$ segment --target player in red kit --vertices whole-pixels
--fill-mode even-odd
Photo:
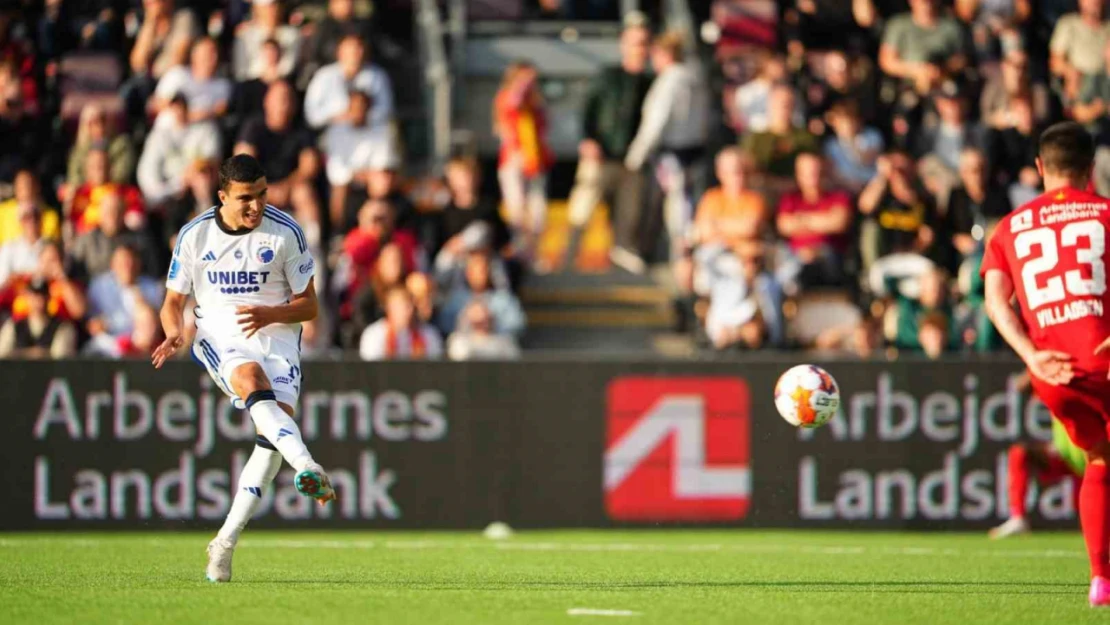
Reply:
[[[1080,124],[1065,122],[1050,127],[1041,135],[1037,165],[1047,192],[1003,218],[989,242],[981,269],[985,280],[986,311],[996,327],[1029,368],[1033,390],[1065,428],[1072,441],[1086,453],[1088,463],[1079,495],[1079,516],[1091,566],[1090,605],[1110,607],[1110,476],[1106,464],[1110,451],[1110,294],[1107,290],[1107,236],[1110,229],[1110,201],[1086,191],[1096,150],[1091,136]],[[1020,317],[1012,304],[1015,294],[1020,311]]]

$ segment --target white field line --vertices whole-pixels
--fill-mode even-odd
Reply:
[[[626,617],[637,616],[642,613],[628,610],[603,609],[581,608],[572,608],[567,610],[567,614],[571,616],[599,616]]]
[[[380,541],[358,540],[298,540],[255,538],[244,538],[240,544],[245,548],[282,549],[332,549],[441,550],[477,550],[594,553],[601,552],[650,553],[654,552],[691,553],[717,552],[751,554],[805,554],[847,556],[860,555],[877,555],[904,557],[944,557],[961,556],[1039,559],[1075,559],[1086,558],[1081,549],[968,549],[925,547],[868,547],[856,545],[815,545],[700,543],[688,544],[568,542],[484,541],[456,540],[392,540]],[[110,541],[97,539],[35,536],[31,537],[0,538],[0,548],[23,548],[46,544],[74,547],[97,547]],[[152,538],[145,541],[148,545],[165,546],[169,540]]]

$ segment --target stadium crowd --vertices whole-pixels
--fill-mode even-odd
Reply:
[[[552,270],[534,253],[545,226],[547,176],[555,161],[547,145],[542,77],[529,62],[511,63],[491,108],[501,148],[496,167],[500,190],[483,188],[479,162],[461,155],[447,163],[439,194],[414,194],[404,171],[387,50],[394,45],[367,0],[47,1],[0,5],[0,356],[145,356],[157,340],[162,281],[176,231],[196,213],[217,203],[216,167],[225,156],[246,152],[259,158],[268,174],[269,202],[297,216],[320,263],[316,283],[327,310],[303,335],[306,353],[354,349],[364,358],[515,358],[527,323],[517,293],[525,273]],[[582,112],[583,135],[570,207],[573,248],[594,207],[605,198],[613,208],[613,264],[635,273],[662,262],[672,269],[678,321],[708,347],[720,350],[800,347],[856,353],[986,351],[1001,346],[983,311],[977,268],[994,221],[1038,193],[1034,138],[1044,125],[1067,117],[1088,125],[1100,142],[1095,188],[1110,195],[1110,23],[1103,0],[782,0],[774,41],[726,46],[734,8],[766,0],[719,0],[712,5],[718,30],[701,29],[712,54],[679,33],[658,33],[641,14],[625,15],[620,66],[601,68]],[[615,12],[615,1],[527,3],[539,18]]]

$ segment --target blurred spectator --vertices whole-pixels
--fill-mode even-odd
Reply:
[[[1036,168],[1037,144],[1040,129],[1035,123],[1032,105],[1027,99],[1017,99],[1012,102],[1010,112],[1013,119],[1013,126],[1004,129],[991,131],[988,143],[991,147],[992,155],[988,160],[993,169],[990,183],[1007,186],[1010,192],[1010,205],[1019,206],[1040,194],[1041,180]]]
[[[291,207],[312,243],[318,243],[321,215],[316,186],[321,167],[320,156],[315,148],[312,133],[299,122],[296,116],[295,92],[287,81],[280,80],[271,84],[266,96],[263,113],[248,120],[240,132],[234,152],[249,154],[259,159],[265,171],[267,180],[267,201],[278,207]]]
[[[526,320],[519,300],[509,290],[496,288],[493,282],[491,255],[486,251],[474,251],[467,255],[463,282],[455,286],[448,294],[439,314],[437,325],[444,335],[454,332],[463,311],[471,301],[481,301],[485,303],[493,319],[494,332],[518,338],[524,332]]]
[[[331,188],[329,212],[332,224],[342,224],[350,185],[358,178],[364,179],[370,170],[386,166],[395,160],[393,141],[388,126],[373,126],[369,124],[367,111],[371,104],[371,96],[359,91],[352,91],[347,94],[348,112],[344,118],[332,121],[322,135],[320,142],[323,152],[327,155],[325,170]]]
[[[1005,54],[1022,48],[1024,44],[1020,29],[1029,17],[1032,10],[1031,0],[992,0],[985,2],[981,0],[955,0],[953,10],[954,16],[963,23],[970,35],[976,58],[980,64],[997,60]]]
[[[408,229],[417,234],[422,246],[429,248],[434,245],[433,235],[424,216],[420,214],[412,202],[402,190],[398,168],[400,164],[400,158],[391,149],[390,154],[391,158],[385,158],[373,163],[373,167],[366,172],[366,191],[368,199],[380,199],[389,203],[393,208],[394,219],[398,228]],[[351,224],[350,216],[346,214],[343,224]]]
[[[411,230],[395,228],[393,211],[387,201],[379,199],[369,199],[358,213],[358,227],[350,231],[343,240],[341,256],[332,277],[333,287],[340,296],[340,318],[353,320],[359,330],[380,316],[376,311],[384,307],[383,293],[390,287],[403,285],[407,275],[418,268],[419,248],[416,235]]]
[[[86,182],[85,175],[89,153],[95,150],[106,152],[109,166],[107,180],[114,183],[123,184],[131,182],[136,162],[135,151],[130,139],[125,133],[119,133],[103,108],[95,104],[89,104],[82,108],[75,142],[69,153],[66,182],[72,191]]]
[[[418,318],[425,323],[431,323],[437,314],[436,303],[438,294],[435,282],[426,273],[413,272],[406,278],[406,287],[413,298]]]
[[[153,92],[157,82],[171,68],[184,63],[193,40],[200,35],[201,30],[193,12],[186,8],[176,9],[174,0],[143,0],[143,18],[130,53],[131,78],[123,85],[121,92],[130,120],[143,119],[148,97]]]
[[[745,134],[741,142],[741,147],[752,156],[759,171],[778,178],[792,178],[794,171],[794,161],[799,153],[814,151],[818,148],[816,139],[809,131],[795,123],[793,112],[796,108],[796,96],[793,88],[789,85],[780,83],[771,90],[767,130]]]
[[[33,204],[20,204],[14,211],[19,227],[19,235],[4,241],[0,248],[0,286],[8,285],[12,279],[30,275],[39,266],[41,253],[49,239],[43,235],[42,212],[38,206]]]
[[[447,353],[449,358],[456,361],[475,360],[513,360],[519,357],[520,349],[513,337],[506,334],[495,332],[493,316],[487,304],[481,300],[473,300],[463,310],[457,330],[447,338]]]
[[[693,211],[693,197],[700,193],[703,174],[704,146],[708,138],[709,97],[708,86],[694,58],[687,62],[683,35],[679,32],[668,32],[655,38],[650,55],[656,76],[645,98],[640,126],[625,158],[625,167],[636,172],[650,163],[655,171],[656,183],[653,187],[643,225],[643,236],[638,254],[641,259],[652,257],[661,224],[665,224],[671,240],[671,256],[676,258],[687,236]],[[635,271],[641,268],[642,262],[623,263],[625,269]],[[612,259],[619,262],[623,258],[618,255]]]
[[[16,82],[15,68],[13,61],[0,61],[0,135],[5,139],[0,145],[0,182],[12,182],[18,170],[29,167],[38,171],[45,158],[43,146],[48,144],[46,138],[48,134],[36,118],[25,96]]]
[[[864,126],[858,113],[858,109],[853,100],[843,100],[833,105],[826,116],[833,133],[824,143],[824,154],[832,166],[831,176],[840,185],[854,193],[858,192],[877,175],[877,161],[884,148],[884,142],[881,134],[877,129]]]
[[[279,0],[251,0],[251,19],[238,25],[231,53],[231,66],[233,78],[238,82],[260,77],[263,73],[265,65],[261,54],[266,41],[272,40],[277,42],[281,50],[278,68],[281,77],[287,77],[291,75],[296,65],[301,39],[298,29],[283,22],[282,7]]]
[[[494,132],[500,141],[498,168],[498,178],[509,224],[523,250],[532,251],[545,223],[547,206],[546,175],[555,158],[547,144],[546,132],[546,113],[535,66],[527,62],[514,62],[507,67],[493,105]]]
[[[221,154],[219,131],[212,122],[191,122],[186,98],[179,95],[173,99],[168,107],[156,120],[148,135],[138,165],[137,175],[138,183],[151,208],[158,207],[167,213],[168,227],[173,229],[196,209],[205,209],[213,205],[215,197],[214,172]]]
[[[455,158],[446,165],[446,176],[451,198],[447,206],[435,216],[435,237],[436,245],[433,251],[436,271],[440,275],[450,274],[463,266],[467,253],[479,249],[490,249],[496,253],[505,249],[510,239],[508,228],[502,219],[496,203],[480,192],[478,163],[472,159]]]
[[[735,90],[734,103],[735,128],[740,132],[761,132],[766,131],[769,123],[770,95],[773,87],[787,79],[786,63],[783,57],[770,51],[762,50],[759,57],[756,76]]]
[[[893,343],[896,348],[925,352],[930,358],[936,358],[953,345],[950,331],[953,327],[952,311],[948,300],[947,285],[947,277],[941,269],[933,267],[922,273],[919,279],[920,283],[918,298],[898,297],[896,304],[896,330]]]
[[[582,231],[596,206],[605,198],[609,199],[614,225],[614,245],[629,255],[640,246],[637,239],[641,221],[644,183],[642,172],[625,169],[624,161],[641,120],[641,109],[651,81],[647,65],[651,35],[650,30],[640,23],[624,28],[620,39],[621,65],[602,69],[591,85],[583,117],[584,137],[579,146],[579,160],[574,187],[568,201],[572,231],[567,253],[571,263],[576,255]]]
[[[842,191],[830,191],[822,188],[823,163],[819,155],[806,153],[799,156],[796,162],[796,178],[799,191],[786,194],[780,201],[776,217],[777,231],[789,247],[790,259],[784,271],[777,274],[782,285],[796,285],[802,289],[815,286],[840,286],[845,284],[845,259],[854,214],[851,195]]]
[[[27,309],[26,315],[21,319],[8,318],[0,329],[0,358],[37,358],[60,359],[73,357],[76,353],[77,334],[72,323],[48,311],[49,284],[42,277],[31,281],[24,293]]]
[[[374,41],[373,23],[368,19],[360,18],[355,15],[355,0],[327,0],[327,15],[322,19],[314,23],[311,36],[304,42],[304,47],[301,77],[297,83],[302,87],[306,86],[314,73],[320,68],[336,61],[336,50],[343,37],[354,36],[368,42]]]
[[[258,115],[263,115],[265,97],[272,85],[284,79],[279,69],[279,65],[281,50],[277,42],[271,39],[263,42],[258,53],[260,68],[258,76],[239,82],[235,85],[232,108],[235,116],[240,120],[246,120]]]
[[[763,247],[758,244],[744,244],[732,250],[718,246],[706,246],[698,249],[697,260],[704,291],[708,293],[709,299],[705,330],[714,348],[721,350],[732,348],[756,349],[781,346],[784,338],[784,322],[782,318],[782,291],[775,279],[763,269]]]
[[[30,276],[22,276],[14,280],[9,280],[0,299],[0,305],[10,306],[12,317],[18,320],[26,317],[30,310],[26,291],[29,283],[36,279],[45,279],[48,284],[49,293],[47,303],[47,312],[69,321],[75,321],[84,317],[87,307],[87,302],[83,288],[73,277],[67,266],[61,246],[58,242],[48,240],[41,245],[37,255],[38,265]]]
[[[0,203],[0,246],[27,237],[29,220],[33,216],[36,229],[36,238],[43,237],[53,239],[61,235],[59,214],[44,201],[38,179],[31,170],[23,169],[16,173],[13,185],[14,197]]]
[[[368,327],[363,332],[360,341],[359,353],[362,360],[373,361],[405,359],[409,360],[438,359],[443,355],[442,339],[433,327],[422,322],[416,316],[412,296],[405,288],[397,287],[386,294],[385,308],[386,316]]]
[[[930,196],[924,191],[915,175],[912,160],[904,152],[892,152],[879,159],[877,177],[865,187],[858,200],[860,210],[866,219],[862,225],[859,248],[864,268],[878,277],[871,280],[873,290],[882,290],[887,275],[915,275],[931,262],[921,256],[932,249],[937,234],[929,224],[936,223],[936,210]],[[886,259],[886,264],[878,265],[880,259]]]
[[[1110,110],[1110,63],[1096,73],[1083,75],[1081,87],[1070,110],[1070,117],[1075,121],[1085,125],[1091,133],[1095,135],[1097,144],[1104,147],[1110,145],[1110,120],[1107,116]],[[1110,58],[1110,37],[1103,51],[1104,57]]]
[[[95,277],[109,270],[113,251],[121,246],[125,246],[136,252],[141,263],[143,273],[156,276],[162,272],[159,257],[146,232],[138,232],[125,229],[124,225],[126,208],[122,196],[115,190],[107,190],[100,196],[98,204],[98,217],[90,229],[75,238],[71,252],[73,260],[81,265],[87,276]]]
[[[982,127],[972,122],[968,117],[966,97],[954,82],[948,81],[935,93],[934,100],[939,119],[938,124],[922,129],[915,149],[921,160],[919,164],[925,187],[937,198],[946,198],[950,189],[956,184],[961,152],[967,148],[978,148],[985,145],[985,133]]]
[[[791,0],[786,3],[789,8],[785,12],[785,27],[789,47],[799,52],[809,49],[819,50],[861,46],[865,36],[863,30],[856,21],[853,11],[853,2],[844,0]]]
[[[84,183],[73,190],[68,216],[76,234],[83,234],[96,228],[101,218],[102,206],[107,196],[114,196],[116,200],[122,202],[124,212],[122,217],[129,230],[139,230],[146,224],[145,208],[141,192],[136,186],[128,184],[118,184],[108,180],[110,166],[108,153],[102,150],[93,149],[86,154]]]
[[[940,0],[910,0],[910,13],[892,18],[886,25],[879,54],[880,67],[886,74],[902,80],[902,84],[913,89],[920,95],[927,94],[939,86],[946,77],[956,77],[967,67],[969,62],[966,36],[957,20],[941,13]]]
[[[193,43],[189,66],[179,65],[167,70],[159,82],[153,96],[150,107],[153,113],[158,114],[165,110],[173,99],[179,95],[183,95],[187,102],[190,122],[200,122],[222,118],[228,111],[232,94],[232,84],[228,79],[216,75],[219,64],[219,51],[216,41],[210,38],[202,38]]]
[[[864,124],[874,124],[877,120],[877,96],[874,86],[873,67],[869,61],[854,61],[845,51],[833,50],[825,53],[820,64],[820,77],[813,77],[811,72],[804,70],[800,78],[803,84],[801,90],[804,95],[804,101],[810,130],[816,134],[821,134],[821,129],[828,123],[827,114],[833,106],[843,103],[852,103]],[[803,69],[810,69],[809,64]]]
[[[37,74],[42,64],[37,58],[33,43],[23,34],[16,32],[23,29],[18,19],[18,10],[13,6],[8,5],[0,9],[0,76],[3,84],[0,91],[10,99],[18,100],[28,116],[37,116],[40,111],[41,88]]]
[[[112,355],[122,339],[130,340],[139,310],[145,308],[152,312],[161,305],[162,289],[159,280],[140,274],[140,260],[136,250],[126,245],[118,245],[111,254],[110,271],[95,276],[90,283],[88,292],[89,318],[87,329],[92,338],[87,351],[104,355]]]
[[[1034,119],[1039,123],[1046,121],[1051,113],[1051,96],[1046,86],[1040,83],[1034,83],[1030,75],[1028,56],[1023,52],[1012,52],[1006,56],[1000,64],[1000,70],[985,83],[980,100],[981,121],[990,128],[1000,130],[1012,127],[1015,123],[1013,109],[1015,101],[1025,99],[1033,105]]]
[[[951,236],[952,245],[963,259],[979,251],[985,244],[985,236],[988,223],[1003,217],[1012,210],[1005,188],[989,184],[986,158],[979,149],[969,148],[961,153],[959,171],[960,185],[953,189],[947,204],[947,231]]]
[[[726,147],[715,157],[715,170],[720,186],[708,190],[701,198],[696,211],[693,241],[699,245],[719,245],[730,246],[740,243],[753,242],[759,239],[769,220],[770,215],[762,195],[749,187],[754,162],[748,154],[735,147]]]
[[[84,349],[84,354],[111,358],[148,358],[153,349],[157,346],[160,339],[160,324],[156,310],[150,306],[143,305],[136,308],[133,314],[133,327],[129,334],[114,336],[104,333],[94,335]],[[305,329],[303,341],[308,342],[309,331]],[[307,329],[312,324],[305,324]]]
[[[379,67],[369,62],[365,45],[358,36],[351,34],[341,39],[336,52],[336,62],[324,66],[317,70],[307,88],[304,110],[305,119],[310,127],[319,129],[336,122],[349,122],[349,92],[360,92],[368,95],[370,101],[367,116],[367,124],[372,127],[386,126],[392,119],[394,111],[392,86],[386,73]]]
[[[1066,101],[1070,101],[1078,95],[1084,76],[1100,73],[1104,68],[1104,51],[1110,38],[1110,24],[1104,21],[1105,0],[1078,0],[1078,12],[1064,15],[1055,24],[1050,44],[1050,69]]]

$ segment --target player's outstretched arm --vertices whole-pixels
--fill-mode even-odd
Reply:
[[[318,301],[314,284],[314,278],[312,278],[303,292],[292,296],[288,303],[276,306],[239,306],[236,310],[240,327],[247,337],[253,336],[260,329],[272,324],[292,324],[310,321],[316,318],[318,311]]]
[[[152,353],[152,362],[155,368],[160,368],[168,358],[173,356],[183,343],[183,335],[184,318],[183,311],[188,296],[167,288],[165,299],[160,314],[163,331],[166,338]]]
[[[985,278],[985,307],[987,314],[1001,335],[1025,363],[1031,374],[1052,385],[1066,385],[1073,377],[1072,356],[1067,353],[1049,350],[1038,350],[1029,337],[1021,319],[1011,303],[1014,295],[1014,285],[1009,275],[1002,270],[992,269],[987,271]]]

